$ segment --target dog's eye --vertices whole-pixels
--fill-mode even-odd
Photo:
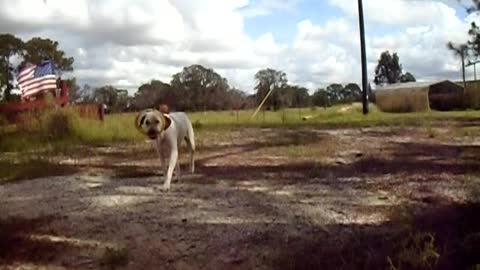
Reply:
[[[154,123],[157,124],[159,123],[159,120],[157,119],[155,119]]]
[[[146,122],[146,125],[150,125],[150,121],[148,119]]]

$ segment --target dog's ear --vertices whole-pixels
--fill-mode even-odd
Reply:
[[[137,115],[135,119],[135,126],[141,133],[145,133],[141,127],[142,126],[144,121],[145,121],[146,116],[145,111],[143,111],[138,114]]]
[[[172,119],[166,114],[163,114],[163,119],[164,117],[165,123],[164,130],[168,129],[168,128],[171,124],[172,123]]]

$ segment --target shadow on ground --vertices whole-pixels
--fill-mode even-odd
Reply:
[[[177,223],[166,222],[163,226],[165,231],[170,227],[179,227],[186,234],[165,236],[165,240],[156,246],[144,246],[142,253],[155,255],[155,262],[149,257],[144,261],[137,257],[136,266],[140,266],[144,269],[176,269],[179,261],[193,269],[294,269],[299,270],[316,269],[470,269],[480,263],[480,214],[480,205],[471,203],[446,205],[411,215],[411,217],[375,225],[335,224],[319,227],[306,223],[299,222],[295,224],[297,231],[291,229],[289,225],[275,223],[265,224],[266,228],[256,231],[248,229],[255,224],[209,224],[181,222]],[[30,239],[30,235],[41,230],[49,217],[35,220],[16,220],[2,221],[0,239],[0,265],[7,265],[25,263],[36,265],[57,265],[70,269],[75,264],[58,262],[59,253],[76,248],[62,243],[44,240],[40,241]],[[188,234],[194,231],[203,231],[205,235],[217,233],[204,240],[204,245],[197,241],[189,243]],[[186,245],[187,249],[181,251],[172,247],[172,241]],[[241,237],[225,237],[228,233],[246,231]],[[172,248],[170,257],[164,253],[165,248]],[[220,235],[226,238],[220,239]]]
[[[31,236],[35,234],[44,233],[43,229],[47,227],[52,222],[55,217],[51,216],[45,216],[43,217],[30,219],[14,217],[0,220],[0,262],[3,264],[9,264],[13,262],[47,263],[53,260],[56,254],[70,247],[66,244],[51,242],[52,241],[32,239]]]
[[[87,181],[76,179],[66,180],[47,193],[46,189],[34,188],[29,191],[19,184],[5,185],[5,189],[13,187],[9,194],[16,194],[20,190],[26,199],[17,202],[15,196],[0,198],[8,204],[17,203],[25,207],[11,208],[22,213],[32,212],[24,206],[43,205],[49,211],[66,215],[65,222],[55,215],[37,219],[12,218],[0,220],[0,266],[18,263],[46,264],[74,268],[78,263],[64,256],[74,253],[85,253],[92,246],[73,246],[64,242],[34,239],[33,235],[42,234],[79,239],[92,239],[99,242],[111,241],[126,246],[131,252],[129,269],[391,269],[468,269],[480,264],[480,205],[474,202],[478,195],[472,192],[466,202],[461,203],[446,199],[416,201],[406,198],[387,204],[388,197],[401,196],[400,188],[414,190],[410,184],[421,181],[433,188],[442,181],[449,182],[461,181],[466,175],[479,175],[480,146],[471,145],[457,145],[423,142],[400,142],[383,146],[384,156],[374,151],[327,162],[301,162],[272,165],[267,162],[252,164],[233,163],[220,165],[210,165],[209,160],[240,154],[227,152],[199,159],[198,175],[184,180],[170,193],[158,193],[150,187],[158,183],[158,166],[98,164],[97,168],[113,170],[113,177],[100,177]],[[322,138],[310,133],[309,138],[288,137],[273,144],[265,142],[241,145],[242,154],[255,150],[284,145],[316,143]],[[359,215],[368,210],[370,215],[386,211],[387,218],[377,222],[353,222],[353,215]],[[368,205],[364,199],[374,191],[381,188],[392,191],[383,199]],[[325,212],[332,212],[330,220]],[[97,257],[91,267],[96,267]]]

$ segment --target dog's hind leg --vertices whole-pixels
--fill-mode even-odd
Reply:
[[[186,138],[185,139],[189,148],[190,152],[190,168],[191,174],[194,174],[195,167],[194,160],[194,155],[196,146],[195,145],[194,133],[193,128],[190,123],[188,129],[188,133]]]
[[[181,174],[180,163],[181,162],[177,161],[175,170],[174,175],[174,180],[178,181],[180,177]]]
[[[190,170],[192,175],[194,172],[194,157],[195,147],[194,142],[193,144],[187,136],[185,139],[185,140],[190,151]]]

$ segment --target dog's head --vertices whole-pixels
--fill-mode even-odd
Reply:
[[[151,140],[156,139],[159,135],[162,136],[163,132],[168,128],[171,122],[168,116],[156,110],[148,109],[141,112],[136,116],[135,123],[136,128],[142,133],[149,137]]]

